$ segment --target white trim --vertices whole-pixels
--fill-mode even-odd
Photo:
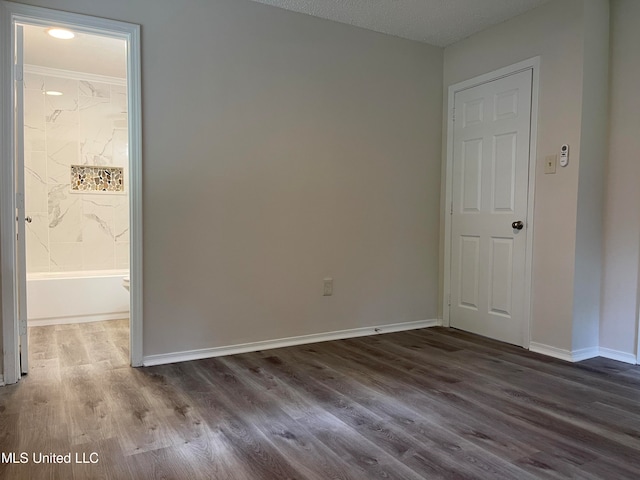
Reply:
[[[601,347],[599,349],[599,356],[610,359],[626,363],[635,365],[637,363],[635,355],[631,353],[619,351],[607,348]]]
[[[571,351],[534,342],[531,342],[529,348],[531,351],[570,362],[577,362],[596,357],[602,357],[630,364],[636,364],[636,357],[634,354],[601,347],[592,347]]]
[[[129,183],[130,237],[130,356],[131,366],[136,367],[142,366],[143,362],[143,201],[142,162],[142,107],[140,26],[127,24],[129,28],[127,67],[127,77],[129,143]]]
[[[72,324],[87,323],[112,320],[129,319],[129,312],[116,312],[118,313],[100,314],[77,316],[52,317],[28,320],[29,327],[35,327],[57,325]]]
[[[0,2],[0,84],[2,88],[0,95],[0,229],[2,236],[0,242],[0,270],[2,303],[3,359],[4,378],[7,384],[15,383],[20,379],[17,332],[16,282],[15,275],[16,255],[14,243],[16,230],[15,217],[14,159],[15,145],[13,139],[13,114],[11,106],[13,101],[13,24],[18,23],[45,26],[53,24],[74,29],[75,31],[124,39],[128,42],[127,55],[127,79],[129,123],[130,259],[131,293],[130,314],[130,351],[132,367],[142,365],[143,352],[142,329],[143,320],[142,281],[142,156],[140,42],[140,26],[132,24],[4,1]]]
[[[640,364],[640,284],[637,285],[636,306],[636,326],[634,334],[635,334],[635,342],[636,350],[635,348],[636,358],[636,364]],[[639,276],[635,278],[640,278],[640,262],[638,266],[639,270],[638,275]]]
[[[639,314],[638,323],[636,329],[636,343],[637,347],[636,356],[636,364],[640,365],[640,316]]]
[[[2,303],[3,375],[4,381],[9,384],[17,382],[20,377],[19,362],[16,292],[17,281],[15,272],[16,252],[14,239],[16,238],[15,208],[14,161],[13,110],[14,71],[12,54],[14,47],[14,38],[10,12],[6,3],[0,4],[0,84],[2,88],[0,95],[0,230],[2,235],[0,241],[0,272]]]
[[[574,363],[599,356],[599,351],[598,347],[587,348],[571,351],[535,342],[530,342],[529,350],[533,352],[560,359],[565,361]]]
[[[24,64],[24,72],[26,73],[54,77],[60,77],[73,80],[112,84],[113,85],[126,86],[127,82],[125,78],[114,77],[108,76],[55,68],[28,64]]]
[[[528,205],[527,217],[525,263],[525,285],[524,300],[525,322],[523,345],[525,348],[529,345],[531,336],[531,328],[533,313],[532,301],[534,288],[533,281],[533,252],[534,226],[533,222],[534,216],[537,155],[537,142],[538,120],[540,73],[540,56],[529,60],[532,70],[532,86],[530,140]]]
[[[570,351],[568,350],[558,348],[535,342],[530,342],[529,349],[530,351],[552,357],[563,360],[569,362],[574,362]]]
[[[600,356],[599,347],[592,347],[571,351],[572,362],[578,362],[592,358]]]
[[[143,366],[151,366],[202,359],[277,348],[351,338],[432,327],[442,325],[439,319],[400,323],[344,330],[262,341],[219,347],[215,347],[202,349],[145,356]]]
[[[530,345],[530,333],[532,313],[532,307],[531,303],[533,284],[532,280],[533,262],[533,227],[535,192],[535,178],[537,154],[537,133],[540,63],[540,57],[534,57],[483,75],[449,86],[448,91],[447,124],[447,150],[445,170],[445,193],[444,212],[445,218],[444,263],[443,314],[443,326],[450,327],[450,307],[448,303],[451,287],[451,222],[450,207],[452,200],[453,162],[453,149],[454,133],[453,116],[455,93],[527,70],[532,70],[532,87],[530,141],[528,190],[528,207],[526,223],[525,272],[524,313],[522,346],[527,349]]]

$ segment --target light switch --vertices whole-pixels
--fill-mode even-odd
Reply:
[[[557,155],[550,155],[545,157],[545,168],[544,170],[545,174],[554,174],[556,173],[557,163],[557,159],[558,159]]]

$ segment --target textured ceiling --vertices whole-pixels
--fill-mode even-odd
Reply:
[[[486,28],[504,21],[545,3],[550,0],[253,0],[258,2],[380,32],[444,47]]]
[[[43,27],[24,25],[24,63],[38,66],[61,69],[122,78],[126,78],[126,45],[124,40],[76,32],[76,37],[70,40],[59,40],[48,35]]]

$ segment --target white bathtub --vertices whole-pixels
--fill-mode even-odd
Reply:
[[[125,318],[129,318],[129,293],[122,285],[123,278],[129,274],[129,270],[107,270],[105,271],[88,271],[39,273],[27,275],[27,303],[28,325],[35,326],[89,322]]]

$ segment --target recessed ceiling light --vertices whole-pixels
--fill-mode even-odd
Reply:
[[[54,96],[59,96],[63,95],[63,93],[58,91],[54,91],[50,90],[51,91],[45,91],[46,96],[47,95]]]
[[[75,34],[69,30],[60,28],[50,28],[45,31],[51,36],[58,39],[71,39],[75,37]]]

